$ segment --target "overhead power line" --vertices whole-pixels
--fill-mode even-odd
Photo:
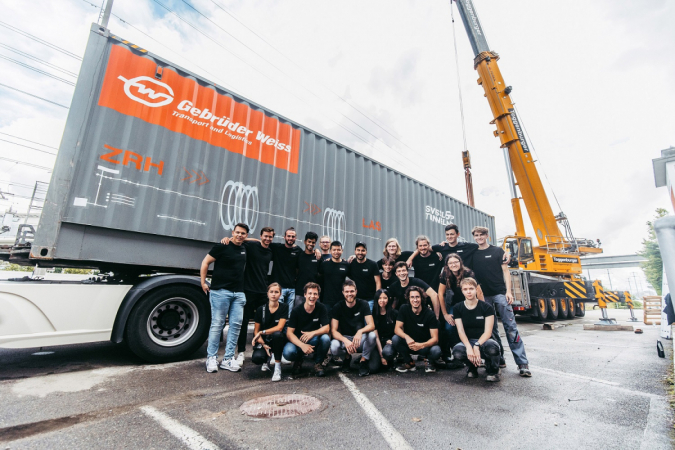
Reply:
[[[57,150],[59,148],[52,146],[33,141],[23,138],[6,133],[2,132],[0,132],[0,134],[11,137],[17,139],[35,144],[49,148],[50,148]]]
[[[3,55],[0,55],[0,59],[4,59],[18,65],[38,73],[44,75],[71,86],[75,86],[74,82],[67,80],[35,67],[14,59],[7,57]]]
[[[8,140],[2,139],[0,137],[0,141],[9,143],[14,145],[19,146],[33,150],[51,155],[56,155],[56,153],[50,152],[45,150],[39,149],[21,144],[13,142]]]
[[[21,30],[8,24],[4,22],[0,21],[0,26],[7,28],[15,32],[31,39],[46,46],[58,51],[68,56],[77,60],[82,61],[81,57],[75,54],[53,44],[37,37],[31,34]]]
[[[76,78],[77,74],[50,63],[40,58],[38,58],[26,53],[15,48],[2,43],[0,43],[0,47],[4,48],[10,51],[20,55],[26,58],[33,60],[65,74]]]
[[[41,169],[48,171],[52,171],[52,168],[33,164],[22,161],[12,159],[8,158],[0,157],[0,160],[14,163],[31,167]]]
[[[60,104],[44,98],[27,92],[21,90],[4,84],[0,82],[0,86],[13,90],[32,97],[36,98],[55,105],[66,109],[69,109],[69,107]]]

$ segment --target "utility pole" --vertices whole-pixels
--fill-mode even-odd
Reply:
[[[100,18],[100,25],[105,28],[107,28],[114,0],[107,0],[106,3],[104,10],[103,8],[102,10]]]
[[[610,270],[608,269],[607,268],[608,279],[609,277],[610,290],[613,290],[611,278],[610,274]]]

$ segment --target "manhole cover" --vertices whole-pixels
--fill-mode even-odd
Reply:
[[[317,409],[321,406],[321,402],[316,398],[311,396],[299,394],[289,394],[285,395],[274,395],[262,397],[245,402],[240,408],[243,414],[257,418],[283,418],[292,417],[309,413]]]

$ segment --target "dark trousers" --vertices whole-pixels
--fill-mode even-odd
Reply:
[[[375,373],[383,369],[383,366],[381,360],[383,358],[387,361],[387,365],[385,369],[389,369],[393,368],[394,359],[395,359],[396,352],[392,345],[393,344],[385,344],[382,348],[382,354],[376,356],[375,354],[371,355],[369,362],[369,367],[370,373]]]
[[[427,347],[415,352],[411,350],[405,340],[397,335],[392,338],[392,344],[395,349],[403,359],[406,364],[412,361],[411,354],[416,354],[432,362],[436,362],[441,357],[442,353],[441,349],[439,345],[434,345],[431,347]]]
[[[285,333],[281,331],[263,336],[266,344],[271,347],[271,351],[275,361],[281,361],[282,352],[287,340]],[[261,346],[257,346],[253,349],[252,360],[253,364],[261,365],[269,360],[266,350]]]
[[[481,358],[485,360],[486,371],[488,375],[493,375],[497,374],[499,370],[500,348],[496,341],[492,339],[488,339],[481,347],[480,351],[481,355]],[[468,359],[465,345],[461,342],[453,347],[453,355],[456,360],[464,362],[469,367],[475,370],[477,368]],[[471,346],[478,340],[476,339],[469,339]]]
[[[256,309],[268,302],[267,293],[259,293],[248,291],[244,291],[246,298],[246,304],[244,308],[244,312],[242,324],[237,343],[238,345],[238,352],[241,353],[245,351],[248,340],[248,323],[254,318]]]

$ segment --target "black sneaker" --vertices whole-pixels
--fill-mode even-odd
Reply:
[[[477,367],[473,366],[473,364],[471,364],[468,369],[466,377],[469,378],[478,378],[479,376]]]
[[[489,374],[491,375],[487,375],[486,380],[489,382],[499,382],[500,380],[500,375],[498,374]]]
[[[525,365],[519,365],[518,367],[520,374],[520,376],[525,377],[531,377],[532,375],[527,364],[523,364]]]
[[[302,371],[302,358],[299,358],[299,359],[294,362],[293,361],[292,371],[292,375],[295,376],[299,375]]]
[[[425,372],[428,373],[434,373],[436,372],[436,368],[433,362],[432,362],[427,359],[425,359],[424,362],[425,368]]]
[[[349,373],[352,360],[351,356],[346,356],[343,361],[342,368],[342,372],[345,373]]]
[[[465,366],[464,363],[455,359],[452,359],[450,362],[446,363],[446,368],[450,370],[453,370],[462,368]]]
[[[414,361],[410,361],[409,363],[404,363],[398,366],[397,366],[395,370],[401,373],[404,373],[410,371],[414,371],[416,370],[416,366]]]
[[[369,361],[367,360],[361,360],[359,364],[359,374],[358,372],[359,377],[364,377],[370,375],[369,366]]]
[[[314,369],[314,375],[317,377],[324,377],[325,375],[324,367],[321,362],[317,364],[315,364]]]
[[[506,368],[506,363],[504,358],[502,357],[500,357],[499,366],[501,368]]]

